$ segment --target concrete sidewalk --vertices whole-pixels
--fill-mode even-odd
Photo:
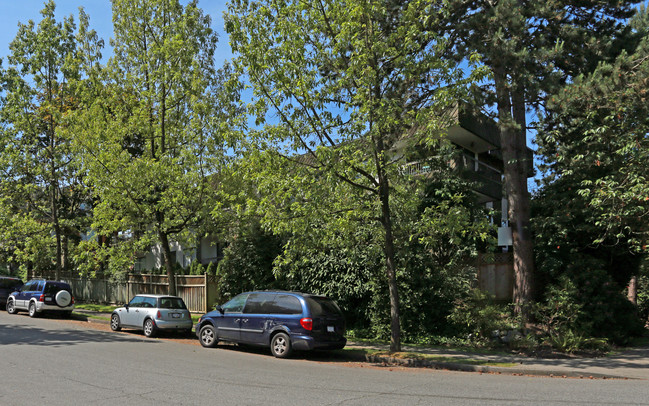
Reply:
[[[402,346],[402,351],[414,356],[404,358],[381,355],[367,358],[372,362],[453,370],[492,373],[584,378],[645,379],[649,379],[649,347],[630,348],[615,354],[603,357],[593,358],[540,358],[503,354],[485,354],[465,352],[449,349]],[[387,351],[387,346],[368,345],[349,342],[346,348],[371,349],[382,351]],[[422,354],[425,358],[418,357],[413,354]],[[477,360],[479,364],[475,365]],[[507,366],[498,366],[503,364]]]
[[[649,347],[630,348],[606,357],[590,358],[537,358],[505,354],[484,354],[459,351],[451,349],[408,346],[402,346],[402,352],[396,356],[388,355],[388,345],[379,345],[350,341],[345,349],[358,351],[341,351],[340,353],[351,361],[363,361],[385,365],[392,365],[441,369],[473,372],[564,377],[580,378],[649,379]],[[109,324],[110,314],[79,309],[75,309],[73,317],[91,322]],[[380,354],[373,354],[378,350]]]

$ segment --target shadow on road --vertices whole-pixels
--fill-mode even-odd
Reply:
[[[92,342],[101,342],[105,343],[116,342],[144,342],[153,344],[158,343],[154,340],[147,340],[127,335],[110,333],[98,330],[76,329],[69,328],[51,329],[47,329],[35,326],[0,323],[0,345],[34,345],[58,347],[63,346],[68,346]]]
[[[361,350],[333,350],[329,351],[321,350],[316,350],[312,351],[295,351],[289,359],[316,362],[323,362],[334,363],[338,362],[343,363],[365,360],[365,352]],[[202,348],[206,351],[229,351],[253,354],[264,356],[273,357],[268,347],[263,347],[251,346],[243,344],[232,344],[220,342],[218,346],[212,349]]]

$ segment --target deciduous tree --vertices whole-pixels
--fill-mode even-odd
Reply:
[[[390,303],[391,351],[400,350],[400,302],[397,278],[400,264],[397,235],[401,230],[400,218],[416,211],[416,188],[401,169],[412,147],[427,148],[449,123],[444,113],[459,97],[454,91],[458,76],[453,62],[441,59],[438,50],[444,39],[425,27],[439,15],[430,1],[348,1],[344,3],[328,0],[291,1],[263,0],[259,1],[232,1],[225,21],[239,69],[253,86],[254,100],[250,106],[259,126],[269,123],[253,137],[254,146],[247,157],[260,199],[248,202],[262,214],[262,224],[278,233],[288,232],[310,238],[334,240],[341,234],[350,234],[359,222],[375,229],[372,235],[380,242]]]

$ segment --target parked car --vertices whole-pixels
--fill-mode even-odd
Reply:
[[[159,330],[170,331],[179,331],[187,334],[191,334],[193,324],[190,313],[181,297],[176,296],[145,294],[141,294],[135,296],[127,305],[114,310],[111,316],[110,326],[113,331],[118,331],[122,328],[127,328],[142,329],[146,337],[154,337]]]
[[[239,294],[231,300],[200,318],[195,329],[200,342],[205,347],[215,347],[219,341],[223,341],[258,346],[269,346],[274,357],[283,358],[290,356],[293,350],[341,349],[346,345],[344,316],[335,301],[323,296],[283,291],[258,291]]]
[[[66,317],[70,316],[74,308],[74,298],[70,285],[65,282],[53,281],[41,279],[35,279],[27,282],[17,291],[10,294],[7,300],[6,309],[8,313],[14,314],[22,310],[28,311],[30,317],[35,317],[44,312],[55,312],[61,314]]]
[[[0,276],[0,306],[5,307],[7,302],[7,299],[12,292],[18,291],[22,287],[23,283],[21,279],[13,277]]]

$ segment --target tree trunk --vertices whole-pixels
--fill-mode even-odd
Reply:
[[[172,258],[169,240],[166,232],[159,231],[159,236],[163,251],[163,255],[165,267],[167,273],[169,286],[168,293],[170,295],[176,296],[177,292],[174,267],[175,263],[175,258]]]
[[[381,222],[385,233],[384,250],[386,269],[386,273],[389,289],[391,329],[390,352],[397,352],[401,351],[400,336],[400,304],[396,274],[394,242],[391,213],[389,202],[389,184],[387,179],[383,170],[379,168],[379,195],[382,213]]]
[[[533,244],[530,228],[530,211],[529,196],[527,188],[527,165],[525,115],[525,109],[524,98],[521,90],[512,92],[508,86],[506,74],[502,68],[494,67],[494,79],[496,87],[501,146],[504,164],[504,180],[508,203],[508,217],[510,226],[512,230],[512,238],[514,262],[514,283],[513,298],[516,313],[522,316],[524,321],[528,320],[529,306],[532,300],[532,293],[534,267]]]
[[[632,276],[629,282],[628,288],[628,292],[627,296],[630,302],[634,304],[635,305],[637,305],[637,276],[633,275],[635,276]]]
[[[62,252],[61,229],[59,220],[58,216],[57,197],[56,195],[57,191],[57,186],[55,182],[52,182],[51,187],[51,202],[50,200],[51,207],[52,219],[53,223],[56,242],[56,257],[55,280],[60,280],[62,271]],[[52,169],[52,176],[55,176],[55,171],[56,170]]]

